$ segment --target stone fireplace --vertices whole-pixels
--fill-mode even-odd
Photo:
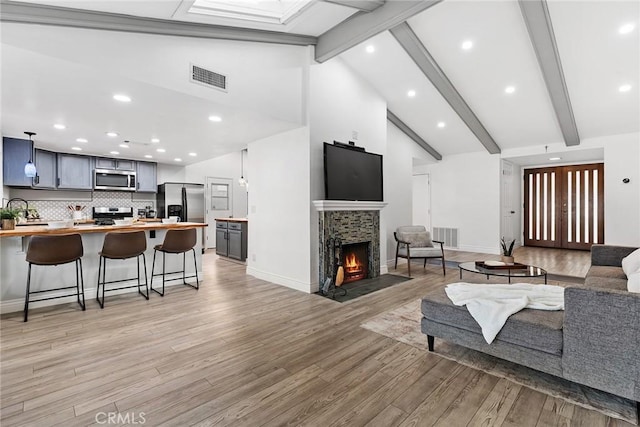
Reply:
[[[335,268],[336,263],[332,256],[332,242],[339,241],[342,245],[335,250],[342,258],[341,260],[345,270],[345,283],[356,281],[361,279],[378,277],[380,273],[380,219],[379,210],[387,204],[378,202],[333,201],[313,201],[319,212],[319,283],[321,287],[327,277],[330,277]]]

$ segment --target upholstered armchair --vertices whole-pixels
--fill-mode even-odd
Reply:
[[[394,236],[397,243],[395,263],[395,269],[397,269],[397,263],[399,257],[407,259],[408,269],[408,275],[411,276],[410,270],[411,260],[416,258],[420,259],[424,259],[424,263],[423,267],[426,267],[426,260],[430,258],[441,258],[442,262],[443,274],[446,275],[444,251],[443,248],[443,242],[432,240],[431,235],[424,226],[401,226],[396,229]],[[433,245],[435,243],[440,244],[439,248]]]

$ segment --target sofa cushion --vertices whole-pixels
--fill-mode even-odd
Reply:
[[[596,277],[607,278],[622,279],[626,280],[627,277],[621,267],[605,266],[591,266],[588,272],[586,277]]]
[[[630,292],[640,293],[640,271],[639,271],[629,275],[628,280],[627,286],[627,290]]]
[[[440,248],[411,248],[410,251],[411,258],[430,257],[441,257],[443,256],[442,252]],[[402,257],[407,257],[407,251],[406,247],[401,247],[398,251],[398,255]]]
[[[510,317],[496,337],[496,341],[501,341],[552,354],[562,355],[563,341],[562,329],[564,311],[548,311],[525,309],[510,316]],[[427,294],[423,299],[421,308],[423,316],[428,319],[441,323],[446,324],[482,335],[481,328],[469,313],[465,306],[455,306],[448,298],[443,288]]]
[[[617,290],[627,290],[627,278],[621,267],[605,266],[591,266],[585,279],[585,287],[594,288],[599,288]]]

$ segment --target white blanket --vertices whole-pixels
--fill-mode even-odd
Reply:
[[[549,285],[538,285],[521,283],[505,285],[499,284],[484,284],[454,283],[446,286],[445,291],[450,300],[457,306],[466,306],[470,314],[480,326],[486,342],[490,344],[505,324],[509,316],[525,308],[545,310],[564,310],[564,287]]]

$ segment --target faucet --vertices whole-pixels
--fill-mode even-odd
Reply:
[[[25,199],[19,198],[13,198],[8,201],[6,206],[7,208],[11,208],[12,202],[22,202],[25,204],[24,217],[25,221],[28,217],[29,209],[28,203]]]

